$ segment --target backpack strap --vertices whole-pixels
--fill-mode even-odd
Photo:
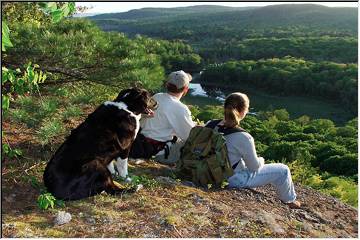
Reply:
[[[221,126],[217,125],[223,120],[219,119],[215,119],[217,120],[213,120],[207,123],[205,126],[206,127],[214,129],[219,132],[224,134],[224,136],[234,133],[239,132],[246,132],[245,130],[239,127],[229,128],[223,127],[225,126]]]
[[[205,126],[206,127],[213,129],[223,120],[220,119],[214,119],[216,120],[212,120],[208,122]]]

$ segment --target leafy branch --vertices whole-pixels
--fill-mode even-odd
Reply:
[[[31,62],[24,66],[24,70],[22,71],[18,68],[15,70],[4,67],[2,67],[2,81],[1,85],[2,95],[2,107],[3,113],[6,113],[10,106],[10,101],[14,97],[25,94],[35,89],[38,90],[38,84],[43,83],[46,79],[46,74],[40,70],[36,70],[40,66],[36,64],[32,65]],[[69,2],[65,3],[59,2],[40,2],[38,3],[33,3],[32,7],[37,6],[47,15],[51,16],[51,23],[57,23],[63,18],[75,12],[75,2]],[[10,30],[7,22],[5,19],[2,23],[2,52],[6,52],[7,49],[14,47],[10,37]],[[2,145],[2,150],[6,156],[11,158],[20,156],[23,153],[18,149],[12,149],[9,144],[3,132],[2,131],[2,136],[7,143]]]

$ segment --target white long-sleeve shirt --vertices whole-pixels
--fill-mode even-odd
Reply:
[[[261,168],[264,164],[264,160],[262,157],[258,157],[256,152],[254,140],[250,134],[246,132],[239,132],[231,134],[225,136],[228,152],[229,160],[232,166],[238,162],[240,162],[235,169],[235,172],[241,171],[247,169],[251,171],[256,171]]]
[[[158,103],[158,107],[154,113],[154,117],[150,118],[144,118],[141,123],[142,130],[141,133],[146,137],[154,139],[158,141],[164,142],[172,139],[174,135],[178,137],[184,141],[188,138],[190,131],[195,125],[191,117],[191,113],[187,106],[180,102],[180,100],[173,96],[167,93],[159,93],[152,96]]]

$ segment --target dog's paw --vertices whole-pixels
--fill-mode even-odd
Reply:
[[[107,168],[113,176],[114,175],[117,173],[115,170],[114,162],[113,161],[111,162],[107,165]]]
[[[128,160],[127,158],[125,159],[118,158],[116,162],[116,166],[118,173],[121,178],[126,178],[128,174]]]

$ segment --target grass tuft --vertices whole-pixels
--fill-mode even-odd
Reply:
[[[36,114],[38,119],[41,120],[47,117],[51,116],[57,111],[59,103],[58,102],[56,99],[47,99],[41,102],[39,107],[40,107],[37,112],[37,114]]]
[[[70,100],[72,104],[89,104],[91,102],[92,96],[90,95],[88,95],[84,93],[81,94],[72,96]]]
[[[82,115],[83,113],[81,109],[77,106],[69,106],[62,114],[62,116],[64,120],[67,119],[76,118]]]
[[[62,123],[58,120],[56,119],[54,120],[44,121],[42,125],[38,131],[36,136],[38,140],[41,144],[43,146],[49,144],[53,139],[54,138],[59,136],[57,135],[60,135],[64,133],[64,127]]]
[[[12,109],[10,112],[10,116],[13,120],[17,122],[26,124],[28,126],[26,127],[32,128],[36,127],[37,123],[36,119],[35,119],[31,116],[30,115],[26,110],[20,108],[18,109]]]

